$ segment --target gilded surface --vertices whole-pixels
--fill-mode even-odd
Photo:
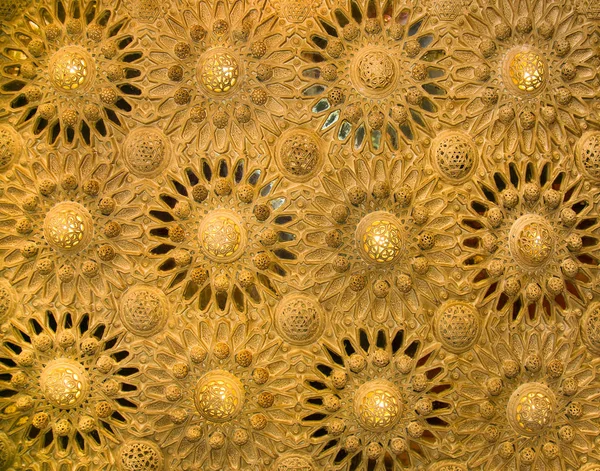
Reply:
[[[600,471],[600,281],[600,7],[589,0],[0,0],[0,471],[555,471]]]

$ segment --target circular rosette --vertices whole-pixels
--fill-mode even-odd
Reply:
[[[452,299],[439,306],[435,312],[433,324],[436,337],[447,351],[456,354],[461,354],[470,351],[477,342],[482,333],[484,321],[482,316],[476,304],[457,299]]]
[[[155,350],[154,358],[148,367],[145,389],[148,399],[148,415],[160,447],[167,450],[165,456],[185,467],[194,464],[217,469],[246,469],[272,462],[277,445],[286,435],[285,430],[294,422],[290,412],[295,402],[295,374],[289,374],[290,365],[279,357],[278,346],[264,336],[264,326],[250,327],[245,324],[202,321],[195,326],[184,324],[176,336],[168,334],[163,344]]]
[[[521,331],[507,335],[492,335],[490,341],[475,347],[473,353],[463,357],[451,373],[456,380],[457,399],[455,428],[457,441],[461,443],[468,459],[469,468],[498,469],[525,467],[545,469],[577,469],[581,454],[586,455],[593,447],[598,428],[593,424],[600,415],[594,406],[595,396],[594,380],[598,365],[597,361],[582,361],[585,350],[576,344],[578,331],[561,325],[541,332]],[[507,328],[507,321],[494,319],[490,324],[490,332],[504,332]]]
[[[121,157],[129,170],[135,176],[140,178],[151,179],[159,177],[171,163],[173,151],[169,139],[159,127],[155,126],[140,126],[128,133],[122,144]]]
[[[18,163],[24,153],[24,145],[22,137],[15,129],[15,128],[7,124],[0,124],[0,171],[4,172],[10,169],[13,163]]]
[[[21,321],[14,319],[8,323],[0,341],[0,360],[5,366],[0,386],[0,415],[10,440],[20,444],[19,453],[24,462],[38,460],[42,456],[53,461],[68,457],[73,460],[94,454],[99,456],[99,461],[109,458],[113,444],[127,436],[126,429],[137,414],[139,406],[138,388],[139,370],[131,362],[132,358],[124,340],[124,332],[110,327],[110,313],[62,309],[46,306],[38,313],[29,313],[27,320]]]
[[[149,72],[151,86],[148,95],[157,102],[159,114],[172,116],[169,129],[177,130],[186,142],[194,141],[201,147],[209,142],[221,152],[231,143],[242,144],[245,140],[257,144],[266,137],[279,134],[281,122],[289,114],[287,102],[294,96],[294,70],[290,63],[294,55],[281,31],[276,28],[278,18],[266,8],[255,9],[246,0],[237,0],[229,3],[188,3],[164,20],[164,26],[157,34],[156,47],[148,52],[151,65]]]
[[[326,315],[320,303],[321,301],[307,291],[305,292],[292,292],[282,297],[279,301],[274,312],[273,319],[273,326],[282,339],[292,345],[303,346],[313,345],[318,342],[327,324]]]
[[[330,7],[320,12],[306,36],[306,49],[300,53],[305,63],[300,72],[303,83],[302,96],[321,132],[329,133],[333,139],[346,143],[355,151],[370,150],[377,153],[385,149],[398,150],[404,142],[410,142],[432,131],[432,123],[438,116],[437,99],[447,94],[440,80],[446,75],[442,61],[446,54],[444,48],[436,46],[436,37],[427,16],[395,2],[388,3],[385,7],[374,2],[331,2]]]
[[[344,331],[334,343],[322,341],[304,383],[302,422],[317,447],[312,456],[333,469],[367,469],[393,469],[413,469],[436,461],[441,455],[441,437],[449,427],[447,415],[452,412],[448,400],[453,388],[446,378],[438,343],[425,342],[427,330],[412,331],[404,328],[371,330],[359,328]]]
[[[13,285],[3,279],[0,282],[0,325],[14,316],[17,317],[20,315],[20,307],[18,301],[18,295],[13,286]]]
[[[597,254],[598,240],[595,232],[599,224],[581,178],[570,176],[566,169],[545,161],[534,162],[516,161],[496,169],[489,177],[476,179],[466,205],[469,215],[463,216],[459,223],[465,232],[460,241],[465,254],[461,265],[471,273],[468,278],[473,288],[484,295],[484,300],[491,300],[496,310],[505,311],[514,321],[538,322],[540,318],[555,319],[556,315],[570,309],[582,309],[591,299],[590,290],[598,262]]]
[[[519,150],[529,155],[541,149],[549,153],[554,145],[562,146],[575,136],[580,135],[587,126],[582,117],[590,115],[594,88],[593,81],[595,74],[590,61],[594,54],[593,44],[585,33],[577,36],[566,33],[574,29],[582,30],[584,21],[575,11],[547,2],[536,9],[521,9],[518,3],[513,2],[505,8],[495,5],[467,15],[450,52],[454,67],[452,71],[453,93],[461,104],[449,111],[455,121],[476,133],[483,133],[497,148],[491,151],[501,157]]]
[[[317,467],[309,455],[305,453],[285,453],[277,459],[274,465],[273,471],[317,471]]]
[[[447,214],[447,201],[436,191],[437,179],[426,176],[415,166],[397,158],[389,162],[379,159],[368,161],[357,158],[354,167],[346,166],[334,173],[330,171],[322,177],[323,191],[314,196],[306,212],[305,242],[309,248],[304,260],[311,270],[312,279],[324,286],[323,301],[337,301],[339,307],[345,310],[355,305],[362,306],[357,314],[361,319],[368,315],[380,321],[390,314],[399,319],[405,318],[402,310],[406,307],[414,311],[424,299],[435,301],[444,290],[445,270],[454,264],[451,252],[456,242],[450,230],[454,223],[453,218]]]
[[[5,190],[0,197],[0,241],[6,277],[22,295],[26,301],[30,295],[50,300],[56,297],[66,304],[75,299],[89,304],[92,296],[102,296],[109,291],[116,292],[125,288],[123,277],[134,269],[135,259],[143,253],[139,240],[142,234],[141,210],[138,203],[138,196],[126,185],[127,173],[107,163],[99,162],[94,154],[80,154],[61,150],[56,152],[50,152],[43,158],[14,167],[14,176],[7,180]]]
[[[297,257],[294,247],[297,237],[295,233],[296,216],[289,210],[290,200],[277,190],[278,180],[269,179],[263,170],[244,157],[233,160],[223,158],[212,160],[203,157],[197,165],[189,165],[177,173],[167,173],[165,186],[161,188],[148,214],[152,221],[149,226],[150,256],[158,261],[158,275],[169,277],[168,290],[177,289],[181,297],[204,311],[214,308],[212,312],[222,314],[231,307],[240,312],[246,312],[249,305],[254,306],[264,302],[266,297],[278,295],[278,285],[287,279]]]
[[[575,147],[575,160],[580,171],[587,181],[596,188],[600,182],[600,131],[596,130],[585,132],[578,140]]]
[[[154,443],[148,440],[133,439],[121,444],[117,454],[117,467],[118,471],[136,471],[140,470],[147,471],[163,471],[165,468],[165,461],[162,450]]]
[[[286,179],[294,183],[302,183],[307,182],[317,175],[322,165],[325,158],[324,140],[314,133],[303,128],[294,126],[283,133],[278,139],[276,144],[275,157],[277,169]]]
[[[440,133],[432,142],[429,154],[430,162],[436,172],[442,180],[452,185],[462,185],[472,178],[478,166],[479,160],[478,150],[473,139],[470,135],[460,131],[454,130],[448,130]]]
[[[110,138],[115,131],[126,132],[126,120],[142,92],[139,86],[141,75],[140,62],[142,55],[127,16],[111,8],[90,2],[83,14],[79,6],[66,9],[61,2],[50,6],[40,6],[30,10],[22,23],[7,23],[3,26],[9,40],[2,54],[4,66],[0,75],[1,91],[16,127],[33,136],[43,136],[47,142],[54,143],[60,140],[65,144],[86,145]]]
[[[119,311],[119,315],[123,328],[138,337],[151,337],[163,331],[171,310],[171,306],[166,296],[161,289],[153,285],[157,282],[143,284],[136,279],[136,283],[129,287],[120,300]]]

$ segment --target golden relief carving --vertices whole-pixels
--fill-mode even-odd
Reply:
[[[0,0],[0,471],[322,471],[390,471],[599,470],[600,267],[600,10],[592,0],[119,0]]]
[[[76,47],[59,49],[51,58],[49,64],[49,70],[50,80],[57,90],[62,91],[72,91],[80,89],[83,90],[88,87],[94,76],[93,72],[95,68],[91,58],[84,50]]]

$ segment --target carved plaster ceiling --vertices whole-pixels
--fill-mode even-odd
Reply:
[[[591,0],[0,0],[0,471],[349,471],[600,470],[600,17],[600,4]]]

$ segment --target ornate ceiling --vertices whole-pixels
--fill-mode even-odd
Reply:
[[[161,0],[0,0],[0,471],[55,471],[321,471],[600,470],[600,5],[594,0]]]

